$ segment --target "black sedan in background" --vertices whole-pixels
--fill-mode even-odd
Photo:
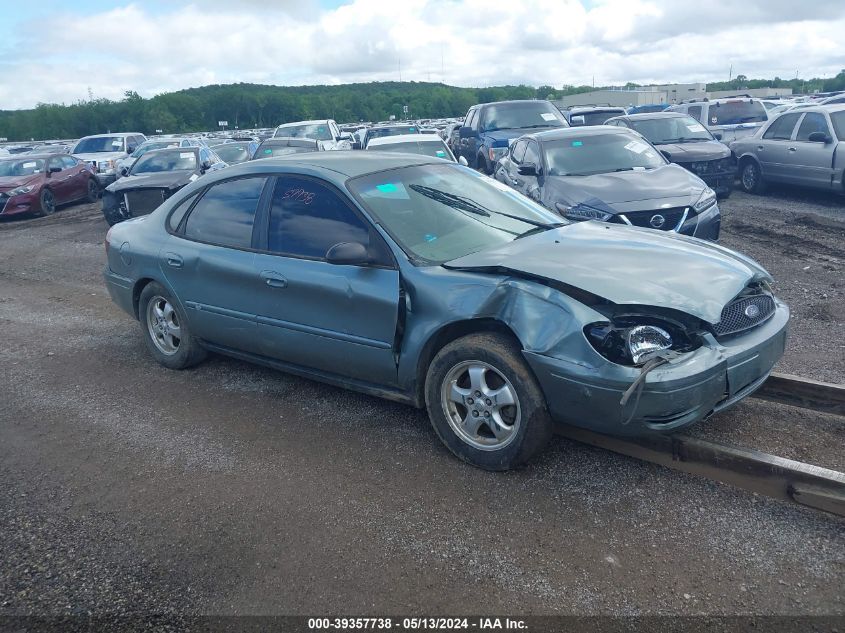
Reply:
[[[318,140],[306,138],[281,137],[275,138],[264,140],[258,147],[252,157],[252,159],[258,159],[276,157],[291,154],[309,152],[320,151],[320,145]]]
[[[497,165],[494,178],[572,221],[597,220],[679,233],[714,241],[718,239],[720,227],[720,213],[714,191],[695,175],[672,163],[643,137],[633,130],[612,126],[592,126],[555,130],[525,135],[517,139]]]
[[[108,186],[103,192],[102,200],[104,217],[110,226],[127,219],[148,214],[154,210],[164,201],[183,187],[207,173],[227,167],[227,163],[223,162],[215,152],[205,147],[189,147],[185,148],[170,148],[150,151],[137,160],[126,176]]]
[[[609,119],[606,124],[629,128],[638,132],[651,142],[666,158],[696,174],[721,197],[728,197],[732,191],[737,168],[736,160],[727,146],[714,138],[710,132],[698,121],[686,114],[678,112],[657,112],[622,116]]]
[[[227,142],[222,144],[212,145],[211,148],[221,159],[229,165],[238,164],[250,160],[258,147],[259,143],[254,141],[246,140],[245,141]]]

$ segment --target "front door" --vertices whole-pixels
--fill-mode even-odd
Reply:
[[[261,281],[257,321],[259,333],[265,344],[265,353],[280,360],[313,369],[381,385],[396,385],[397,369],[394,351],[399,305],[399,274],[386,247],[379,236],[342,193],[321,180],[291,175],[277,177],[268,211],[265,253],[255,254],[254,276]],[[343,242],[361,243],[368,246],[372,263],[360,265],[339,265],[326,262],[326,253],[333,246]]]
[[[823,133],[829,139],[833,139],[832,134],[824,114],[817,112],[805,113],[799,125],[794,142],[790,143],[787,152],[787,159],[795,173],[797,182],[815,187],[828,189],[832,186],[834,142],[809,141],[810,134],[817,132]]]

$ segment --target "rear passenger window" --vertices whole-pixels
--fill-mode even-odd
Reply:
[[[514,146],[511,152],[511,156],[514,162],[521,163],[524,155],[527,144],[527,141],[523,140],[519,140]]]
[[[346,242],[369,243],[369,231],[367,225],[353,211],[337,193],[316,181],[293,177],[280,177],[275,187],[270,211],[268,241],[269,250],[275,253],[306,258],[323,259],[330,248],[339,243]]]
[[[772,140],[790,140],[795,124],[802,113],[781,114],[770,126],[764,134],[762,138]]]
[[[236,248],[251,248],[252,232],[255,214],[266,178],[262,177],[253,177],[222,182],[209,188],[195,206],[186,221],[184,234],[186,238],[208,243]]]
[[[63,167],[66,169],[74,168],[78,165],[78,161],[74,157],[67,155],[69,156],[62,156],[61,159]]]
[[[687,112],[689,115],[699,121],[701,121],[702,106],[689,106]]]
[[[168,226],[171,231],[176,232],[184,217],[194,200],[197,198],[198,194],[191,195],[184,201],[178,204],[176,208],[171,213],[168,220]]]

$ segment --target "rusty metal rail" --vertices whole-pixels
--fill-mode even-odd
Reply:
[[[561,435],[577,441],[681,471],[702,476],[776,499],[793,502],[837,515],[845,517],[845,473],[768,454],[755,450],[726,445],[680,434],[666,435],[657,433],[642,437],[628,438],[610,436],[575,427],[567,426],[560,429]],[[753,396],[770,401],[845,416],[845,387],[782,374],[773,374]]]
[[[836,415],[845,416],[845,385],[838,385],[816,381],[786,374],[773,373],[763,385],[752,396],[774,402],[813,410]]]

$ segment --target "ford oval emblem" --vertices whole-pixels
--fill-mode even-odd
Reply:
[[[659,229],[663,227],[665,223],[665,216],[658,214],[656,214],[651,217],[649,222],[652,227],[656,229]]]
[[[755,304],[750,304],[745,308],[744,313],[747,318],[752,319],[756,318],[760,313],[760,308]]]

